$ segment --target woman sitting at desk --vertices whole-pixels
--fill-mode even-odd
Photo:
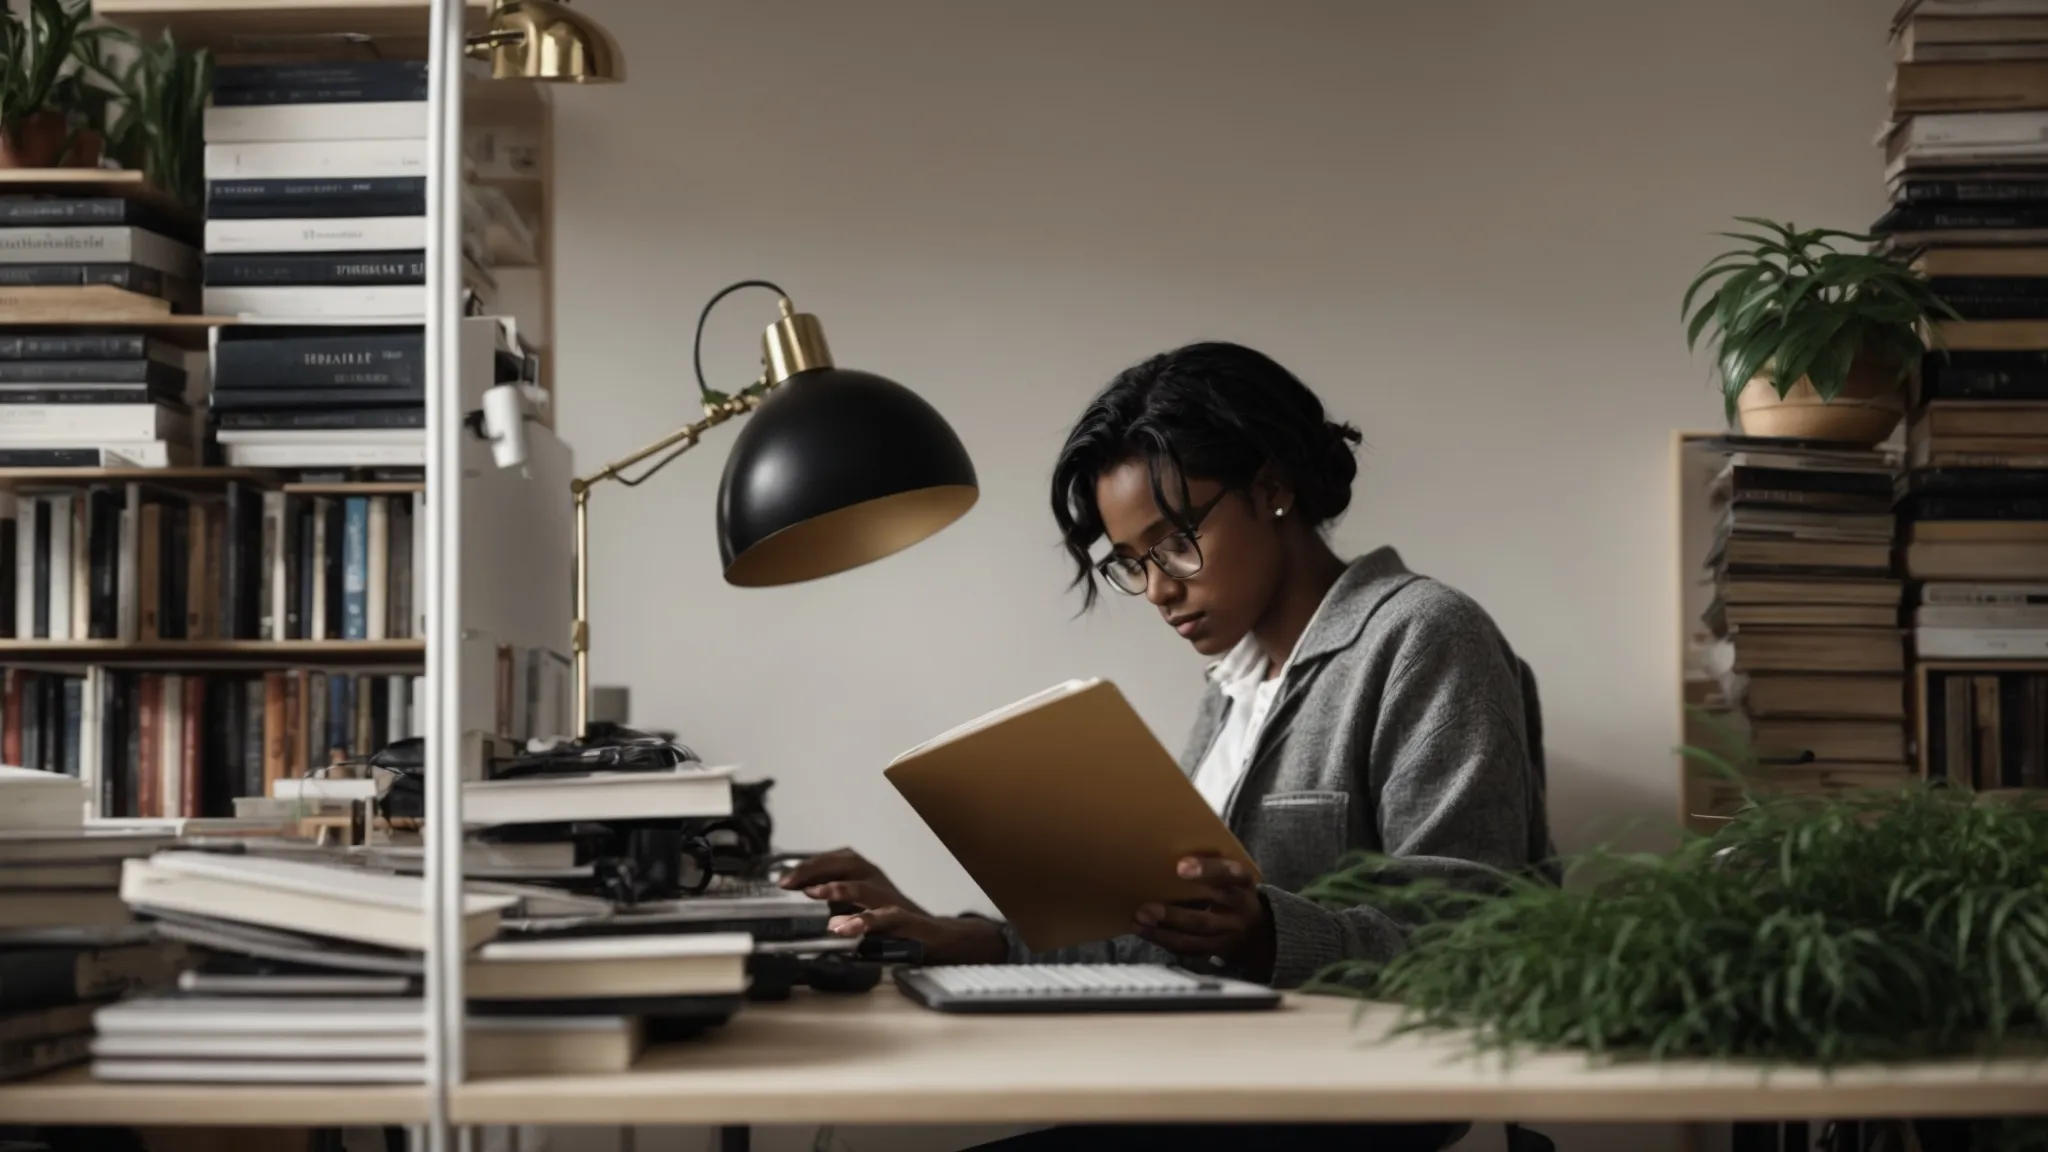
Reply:
[[[1228,343],[1204,343],[1164,353],[1125,371],[1092,403],[1070,434],[1053,473],[1052,509],[1091,606],[1097,582],[1152,603],[1169,629],[1215,662],[1182,765],[1265,874],[1261,885],[1220,857],[1182,860],[1180,874],[1210,887],[1208,908],[1155,904],[1133,909],[1130,935],[1049,955],[1031,954],[1003,924],[975,917],[935,917],[906,898],[879,869],[852,851],[832,852],[797,865],[782,883],[864,910],[833,920],[834,932],[887,934],[922,941],[928,964],[1051,960],[1173,963],[1206,967],[1281,988],[1296,987],[1336,960],[1389,957],[1403,946],[1404,925],[1370,907],[1331,909],[1295,894],[1354,849],[1398,856],[1412,875],[1484,884],[1489,871],[1545,866],[1550,859],[1535,682],[1483,609],[1453,588],[1409,571],[1389,546],[1346,562],[1331,550],[1323,531],[1350,504],[1358,431],[1326,420],[1322,403],[1300,380],[1260,352]]]

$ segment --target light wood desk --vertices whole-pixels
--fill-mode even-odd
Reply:
[[[479,1079],[454,1090],[450,1118],[461,1124],[692,1125],[919,1123],[1008,1124],[1182,1120],[1469,1120],[1678,1122],[2048,1114],[2048,1059],[1915,1065],[1824,1074],[1703,1064],[1594,1068],[1581,1056],[1524,1057],[1504,1071],[1498,1061],[1467,1059],[1456,1037],[1378,1039],[1393,1010],[1376,1006],[1354,1027],[1351,1000],[1294,996],[1277,1012],[1201,1015],[952,1016],[917,1008],[886,986],[860,998],[802,996],[785,1005],[749,1005],[721,1033],[702,1042],[655,1049],[626,1075]]]
[[[631,1072],[616,1075],[490,1078],[461,1085],[450,1097],[451,1120],[466,1125],[1038,1124],[1094,1121],[1411,1120],[1663,1122],[2048,1114],[2048,1059],[1910,1065],[1835,1073],[1692,1063],[1594,1068],[1582,1056],[1526,1056],[1504,1070],[1496,1060],[1467,1058],[1457,1036],[1378,1038],[1392,1012],[1376,1005],[1354,1028],[1350,1000],[1294,996],[1277,1012],[1204,1015],[949,1016],[918,1008],[885,987],[862,997],[799,996],[787,1004],[750,1004],[726,1027],[697,1041],[656,1048]],[[0,1123],[271,1126],[418,1124],[429,1116],[426,1092],[416,1087],[275,1087],[96,1083],[83,1068],[0,1088]]]

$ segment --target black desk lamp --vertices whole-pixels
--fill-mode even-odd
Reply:
[[[817,317],[795,311],[786,293],[768,281],[742,281],[715,293],[699,316],[693,358],[706,416],[572,483],[575,511],[575,621],[572,634],[576,734],[587,735],[590,698],[588,500],[592,487],[607,480],[635,487],[698,443],[705,431],[736,416],[754,413],[728,456],[718,496],[718,539],[725,580],[734,586],[761,587],[801,582],[851,569],[896,553],[934,534],[968,512],[978,497],[977,473],[957,436],[938,411],[907,388],[881,376],[835,366]],[[744,287],[776,291],[782,314],[763,334],[763,375],[734,396],[715,391],[705,382],[700,353],[705,322],[716,303]],[[660,459],[630,478],[623,471],[658,455]]]

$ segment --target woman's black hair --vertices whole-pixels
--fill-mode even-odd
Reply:
[[[1320,400],[1292,373],[1262,353],[1234,343],[1204,341],[1159,354],[1120,373],[1090,405],[1070,433],[1053,471],[1052,510],[1090,607],[1097,596],[1092,545],[1105,534],[1095,492],[1100,475],[1132,459],[1143,459],[1149,467],[1154,497],[1171,522],[1188,530],[1188,480],[1204,477],[1231,489],[1247,489],[1263,467],[1271,466],[1296,494],[1295,512],[1312,527],[1329,523],[1347,510],[1358,465],[1352,451],[1362,438],[1356,428],[1327,420]]]

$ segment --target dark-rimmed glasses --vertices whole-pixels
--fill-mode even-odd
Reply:
[[[1110,586],[1129,595],[1142,595],[1147,589],[1146,565],[1148,561],[1158,566],[1164,575],[1177,580],[1186,580],[1197,574],[1203,566],[1203,557],[1199,544],[1199,526],[1227,494],[1227,490],[1194,510],[1188,529],[1165,536],[1137,555],[1112,554],[1098,563],[1097,570]]]

